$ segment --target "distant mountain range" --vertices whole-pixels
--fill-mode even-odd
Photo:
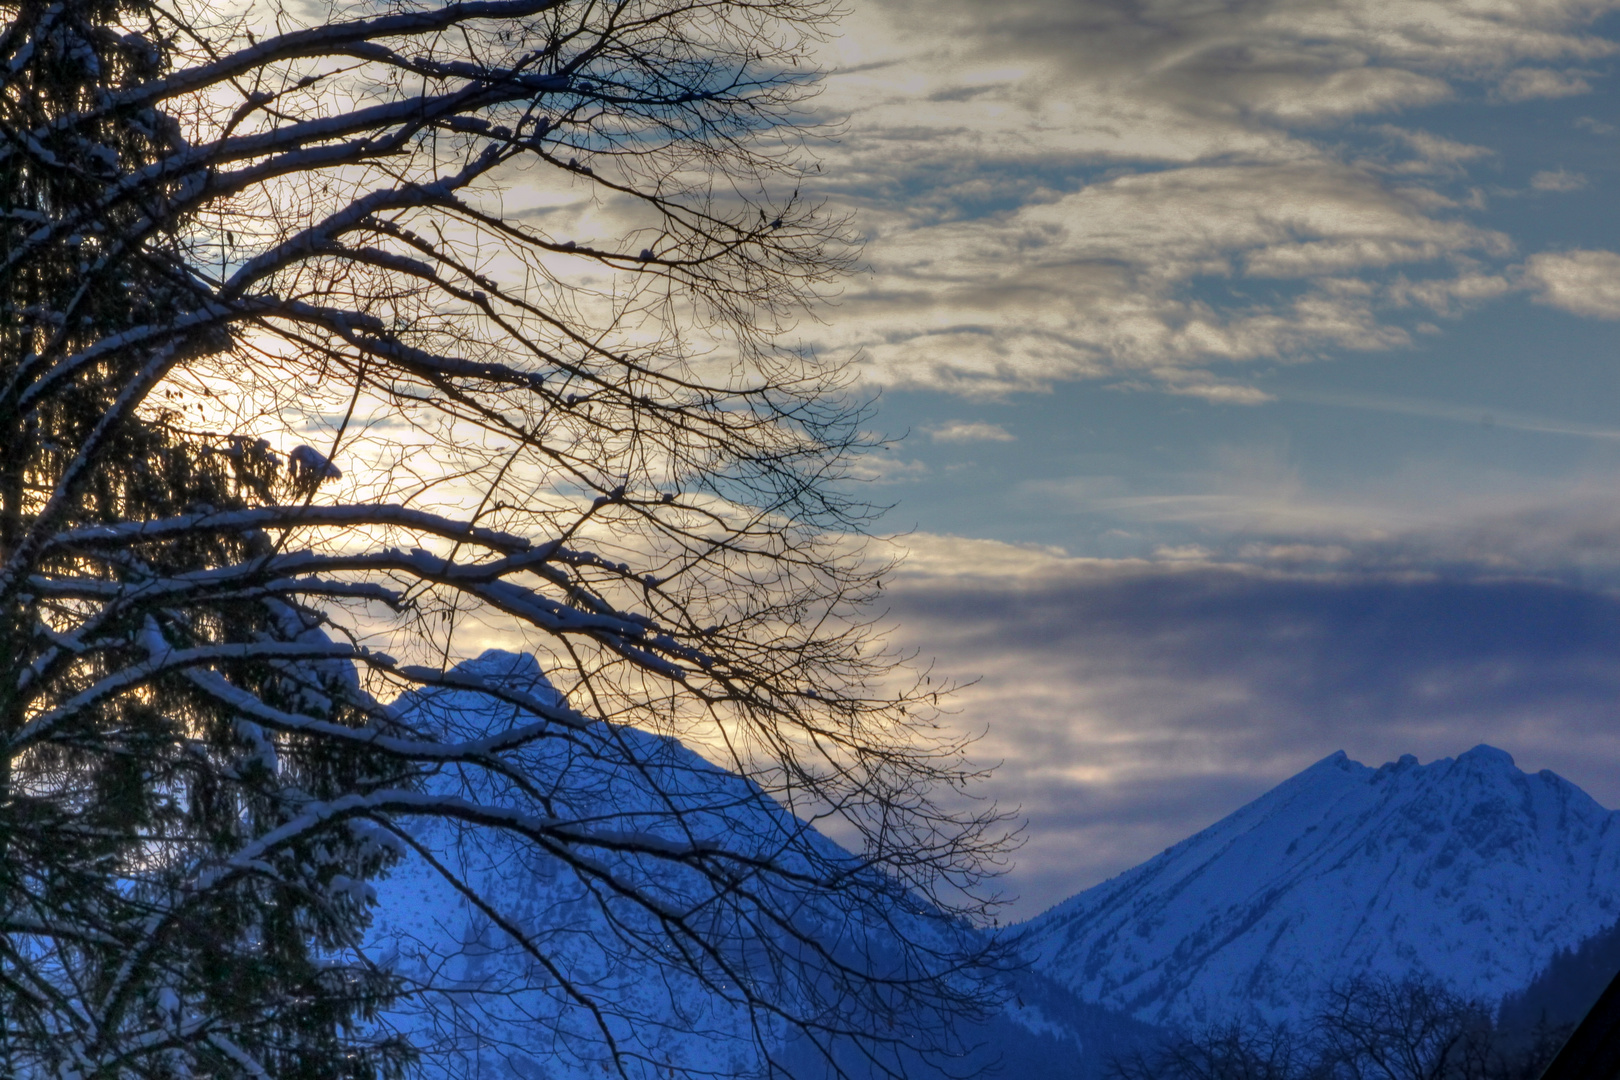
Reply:
[[[1550,771],[1527,775],[1501,750],[1481,745],[1458,757],[1421,765],[1411,755],[1375,770],[1335,753],[1212,826],[1130,871],[1076,895],[1022,926],[1034,969],[1081,998],[1154,1024],[1179,1025],[1250,1015],[1272,1021],[1299,1021],[1309,1014],[1323,986],[1352,975],[1427,972],[1490,1004],[1525,989],[1561,950],[1572,950],[1613,924],[1620,910],[1620,817]]]

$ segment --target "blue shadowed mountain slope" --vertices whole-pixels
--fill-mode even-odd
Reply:
[[[480,910],[423,857],[414,853],[382,883],[368,951],[409,978],[452,985],[454,991],[405,1002],[386,1018],[426,1051],[430,1077],[600,1078],[613,1072],[602,1033],[610,1035],[630,1077],[758,1075],[755,1038],[807,1080],[828,1072],[816,1054],[777,1019],[745,1008],[723,970],[709,964],[703,980],[660,963],[673,945],[653,916],[608,900],[603,884],[486,829],[432,821],[413,834],[438,862],[534,939],[539,956],[516,947],[488,912]],[[523,761],[528,782],[537,785],[553,816],[590,828],[685,842],[710,840],[796,866],[850,864],[851,857],[744,779],[710,764],[675,741],[629,728],[600,724],[541,742]],[[1098,1080],[1108,1056],[1153,1036],[1150,1028],[1077,1000],[1069,992],[1035,975],[1014,975],[1006,986],[1007,1006],[982,1025],[962,1025],[956,1033],[971,1052],[946,1065],[953,1075],[1024,1074]],[[799,1000],[823,987],[801,985],[763,961],[749,906],[715,901],[712,882],[668,861],[592,852],[618,880],[632,882],[676,910],[701,910],[728,947],[727,964]],[[972,930],[945,925],[902,899],[877,912],[805,894],[795,916],[823,940],[869,955],[903,956],[905,945],[971,944]],[[455,738],[476,737],[513,721],[513,709],[474,692],[438,689],[412,693],[396,703],[403,718]],[[492,651],[456,670],[506,683],[541,699],[557,697],[532,657]],[[534,805],[482,777],[446,773],[431,780],[430,790],[499,806]],[[857,1078],[869,1072],[847,1045],[838,1057]],[[917,1080],[935,1080],[945,1075],[911,1060]],[[586,993],[607,1005],[597,1012],[581,1003]]]

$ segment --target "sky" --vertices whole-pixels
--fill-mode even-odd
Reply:
[[[1620,0],[849,0],[850,11],[822,52],[828,78],[812,109],[827,125],[820,196],[849,214],[865,245],[863,267],[798,342],[854,361],[893,447],[865,463],[867,489],[905,553],[887,598],[896,638],[942,675],[975,681],[955,697],[954,724],[982,734],[977,757],[1000,765],[984,793],[1027,815],[1026,841],[1007,883],[1021,918],[1150,857],[1337,749],[1373,765],[1412,752],[1426,762],[1487,741],[1620,807],[1620,139]]]

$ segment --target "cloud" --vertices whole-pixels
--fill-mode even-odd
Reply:
[[[853,458],[849,466],[849,477],[858,481],[877,484],[904,483],[919,480],[930,473],[928,465],[924,462],[899,458],[892,453],[882,452],[859,455]]]
[[[1199,398],[1216,404],[1257,405],[1276,400],[1274,395],[1255,387],[1215,380],[1201,373],[1161,372],[1162,385],[1157,388],[1174,395]],[[1141,383],[1121,383],[1120,389],[1141,389],[1146,387]]]
[[[929,430],[930,439],[935,442],[956,443],[981,442],[1007,442],[1016,441],[1015,437],[1000,425],[981,421],[952,420]]]
[[[846,291],[836,318],[811,344],[861,356],[870,383],[983,395],[1042,389],[1065,379],[1102,379],[1238,404],[1266,400],[1243,369],[1258,362],[1310,360],[1333,352],[1403,348],[1417,331],[1413,301],[1452,315],[1506,293],[1501,265],[1513,257],[1514,240],[1470,220],[1484,202],[1467,171],[1492,166],[1496,150],[1402,124],[1364,122],[1446,99],[1479,98],[1481,81],[1498,84],[1497,96],[1575,88],[1591,61],[1615,54],[1616,44],[1586,30],[1615,0],[1558,0],[1488,9],[1449,0],[1322,0],[1136,5],[1090,0],[867,0],[825,54],[835,71],[822,101],[827,117],[848,117],[828,160],[821,194],[857,215],[871,272]]]
[[[1420,130],[1402,128],[1392,124],[1376,126],[1375,131],[1404,145],[1414,154],[1414,158],[1391,166],[1392,172],[1419,173],[1454,172],[1465,163],[1495,156],[1496,152],[1490,148],[1461,142]]]
[[[1154,554],[1155,559],[1168,562],[1207,562],[1215,555],[1211,550],[1195,544],[1172,546],[1161,546],[1155,549]]]
[[[1059,565],[1071,568],[1091,566],[1102,572],[1113,572],[1123,564],[1116,560],[1072,558],[1065,549],[1049,545],[1008,543],[1003,541],[927,533],[913,533],[896,542],[894,551],[883,549],[879,554],[897,556],[911,579],[968,581],[982,576],[997,580],[1042,576]]]
[[[1504,101],[1517,102],[1534,99],[1559,98],[1589,93],[1591,88],[1588,82],[1578,75],[1542,68],[1521,68],[1511,72],[1498,83],[1496,93]]]
[[[907,563],[887,597],[903,644],[921,648],[940,673],[981,680],[957,695],[955,723],[966,732],[987,728],[976,756],[1003,762],[988,791],[1005,804],[1022,804],[1032,826],[1012,883],[1024,895],[1019,914],[1029,915],[1192,834],[1290,774],[1337,749],[1374,764],[1411,752],[1425,759],[1455,754],[1483,740],[1507,749],[1528,769],[1553,767],[1611,805],[1620,799],[1620,733],[1613,724],[1614,701],[1620,698],[1620,597],[1556,582],[1337,571],[1308,573],[1210,563],[1184,551],[1173,561],[1102,561],[963,540],[957,558],[975,566],[1017,565],[1018,573],[954,574],[950,538],[930,538],[933,559]]]
[[[1237,552],[1241,558],[1252,561],[1287,565],[1301,563],[1333,564],[1352,559],[1353,551],[1344,545],[1327,545],[1292,543],[1288,544],[1246,544]]]
[[[1557,170],[1542,170],[1535,173],[1530,181],[1532,189],[1539,191],[1560,192],[1570,192],[1584,189],[1588,183],[1586,176],[1580,173],[1569,172],[1561,168]]]
[[[1216,6],[1181,0],[1151,5],[1129,5],[1067,0],[1009,0],[988,11],[974,0],[886,0],[882,5],[917,38],[969,36],[971,51],[1003,60],[1037,57],[1070,77],[1099,72],[1106,78],[1131,73],[1163,95],[1186,103],[1202,99],[1209,112],[1218,112],[1230,102],[1296,117],[1339,117],[1359,109],[1378,110],[1430,101],[1449,92],[1446,74],[1504,71],[1529,60],[1556,74],[1553,64],[1612,55],[1613,44],[1581,33],[1582,26],[1613,5],[1570,0],[1500,7],[1431,0],[1304,0],[1285,4],[1269,0],[1241,0]]]
[[[1178,167],[1116,176],[997,215],[922,226],[897,220],[879,232],[867,251],[873,272],[865,287],[846,296],[825,345],[861,352],[869,380],[890,385],[943,387],[968,393],[1036,389],[1063,378],[1123,377],[1217,400],[1255,402],[1265,395],[1219,373],[1218,366],[1305,354],[1318,348],[1383,349],[1407,343],[1408,331],[1380,320],[1377,296],[1353,277],[1361,271],[1427,263],[1469,251],[1492,257],[1512,250],[1506,236],[1459,221],[1435,219],[1359,170],[1315,155],[1293,162]]]
[[[1578,250],[1569,252],[1537,254],[1527,261],[1524,273],[1537,301],[1578,315],[1608,319],[1620,319],[1620,254],[1607,251]]]
[[[1550,483],[1545,476],[1527,476],[1512,484],[1495,471],[1460,476],[1448,463],[1406,463],[1398,472],[1336,492],[1313,490],[1300,474],[1287,444],[1261,442],[1254,446],[1213,446],[1205,469],[1156,478],[1149,491],[1105,475],[1023,481],[1013,492],[1008,505],[1027,504],[1108,544],[1100,550],[1118,553],[1201,549],[1208,563],[1294,571],[1302,567],[1348,573],[1534,577],[1620,591],[1620,491],[1615,470],[1595,467],[1583,478]],[[1411,406],[1411,414],[1483,426],[1499,425],[1613,442],[1620,439],[1620,429],[1546,424],[1532,416],[1505,416],[1429,403],[1374,400],[1365,407]]]
[[[1514,284],[1502,275],[1464,271],[1451,278],[1408,281],[1402,275],[1389,285],[1387,296],[1397,305],[1420,304],[1441,315],[1455,315],[1501,297],[1514,290]]]

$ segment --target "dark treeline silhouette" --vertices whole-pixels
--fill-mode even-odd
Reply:
[[[1560,950],[1536,979],[1523,990],[1505,997],[1498,1015],[1498,1026],[1511,1030],[1529,1030],[1538,1025],[1567,1025],[1579,1022],[1620,969],[1620,921],[1569,950]]]
[[[1311,1021],[1297,1028],[1258,1021],[1234,1021],[1176,1034],[1153,1050],[1137,1052],[1110,1062],[1110,1080],[1537,1080],[1574,1025],[1537,1020],[1526,1028],[1501,1025],[1485,1003],[1459,994],[1432,977],[1416,976],[1398,980],[1385,977],[1362,977],[1332,986]]]

